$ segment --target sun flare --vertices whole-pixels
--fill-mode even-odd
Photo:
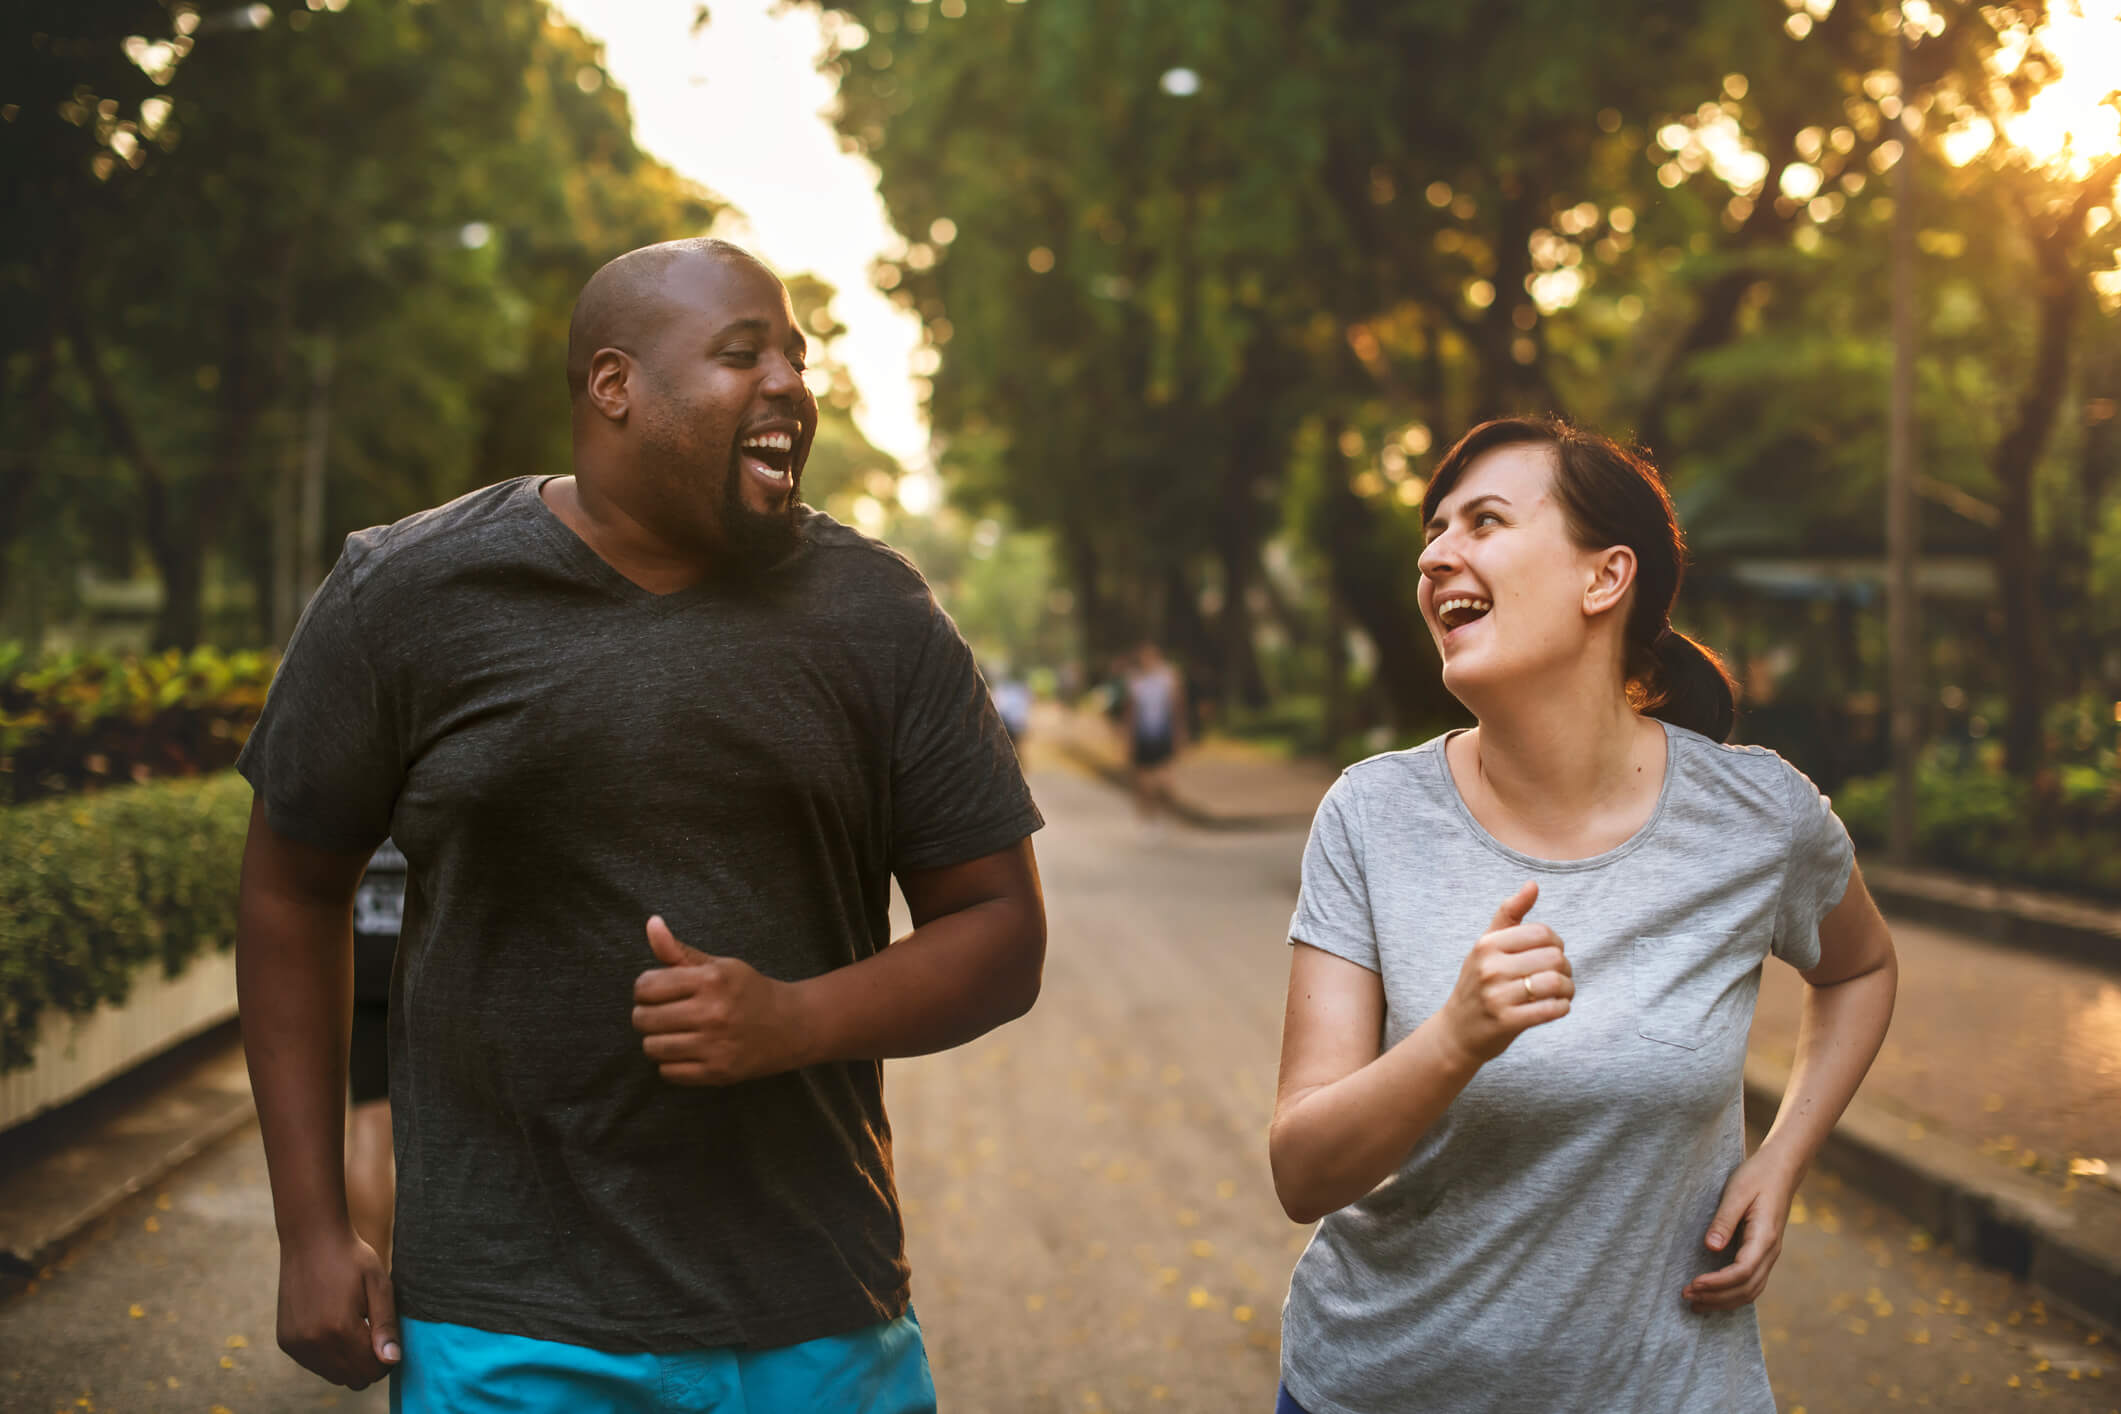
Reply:
[[[2033,98],[2027,109],[2004,123],[2005,138],[2023,153],[2047,160],[2076,178],[2088,175],[2099,162],[2121,151],[2121,0],[2058,0],[2042,33],[2047,47],[2058,58],[2063,72]]]

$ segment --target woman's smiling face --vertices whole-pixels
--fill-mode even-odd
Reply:
[[[1419,606],[1442,655],[1445,687],[1479,713],[1473,700],[1492,688],[1580,660],[1587,639],[1586,594],[1596,579],[1596,552],[1576,545],[1565,512],[1552,493],[1557,451],[1543,442],[1500,446],[1477,457],[1441,502],[1426,529],[1427,544],[1420,558]]]

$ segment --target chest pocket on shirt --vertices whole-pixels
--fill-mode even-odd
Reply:
[[[1630,957],[1631,984],[1637,1011],[1637,1028],[1642,1037],[1693,1051],[1722,1035],[1738,1018],[1751,965],[1741,956],[1744,946],[1742,934],[1703,931],[1681,934],[1640,937],[1633,941]]]

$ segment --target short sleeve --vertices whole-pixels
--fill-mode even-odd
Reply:
[[[1012,744],[964,639],[931,595],[927,620],[907,680],[901,684],[893,735],[891,831],[891,867],[894,873],[952,866],[1010,847],[1042,827]]]
[[[365,645],[352,590],[362,559],[353,541],[305,609],[269,690],[263,709],[236,764],[263,802],[267,823],[284,837],[323,849],[348,853],[371,851],[387,836],[405,765],[394,718]]]
[[[1802,971],[1815,967],[1820,959],[1819,922],[1841,902],[1852,874],[1855,850],[1846,829],[1832,809],[1830,800],[1799,770],[1784,761],[1784,792],[1789,834],[1782,891],[1773,946],[1776,955]]]
[[[1304,854],[1298,903],[1290,925],[1290,939],[1333,954],[1375,972],[1381,967],[1363,865],[1360,803],[1352,777],[1344,773],[1322,800],[1314,818]]]

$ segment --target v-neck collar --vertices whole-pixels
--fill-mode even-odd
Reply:
[[[663,613],[671,612],[696,602],[726,595],[731,586],[710,576],[675,590],[661,593],[647,589],[616,568],[598,552],[544,500],[543,488],[558,475],[525,477],[522,493],[530,498],[529,517],[546,543],[572,568],[621,601]],[[804,516],[799,509],[797,545],[789,555],[747,584],[755,584],[783,573],[808,547],[803,531]]]

